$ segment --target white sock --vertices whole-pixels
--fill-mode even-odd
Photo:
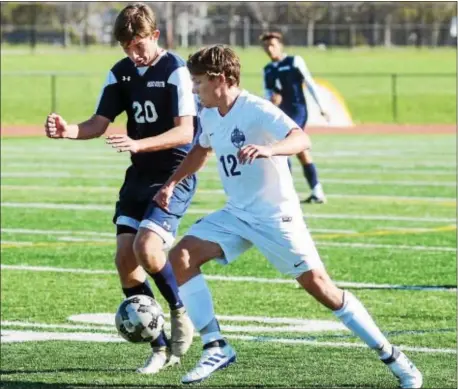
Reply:
[[[392,354],[392,346],[390,343],[382,333],[368,312],[358,299],[349,292],[344,290],[344,304],[342,308],[333,312],[351,331],[364,341],[367,345],[378,353],[380,358],[383,359],[389,358]]]
[[[324,192],[321,183],[317,183],[313,189],[312,190],[312,194],[319,198],[323,198],[324,196]]]
[[[187,312],[194,326],[200,333],[204,344],[214,340],[223,339],[222,335],[220,333],[215,316],[211,293],[202,274],[197,275],[179,287],[179,293]],[[216,322],[216,327],[213,325],[208,326],[213,322]]]

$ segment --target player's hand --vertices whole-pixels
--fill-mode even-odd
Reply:
[[[67,133],[67,122],[59,115],[54,113],[50,113],[47,117],[44,125],[45,129],[46,136],[50,138],[66,138],[68,134]]]
[[[153,202],[154,201],[162,208],[166,210],[168,210],[169,203],[172,196],[173,195],[174,187],[173,185],[168,185],[166,184],[157,192],[153,198]]]
[[[322,110],[320,113],[326,121],[328,123],[330,123],[330,118],[329,114],[325,111]]]
[[[268,158],[272,156],[272,151],[271,147],[267,146],[255,145],[247,145],[242,147],[239,151],[237,155],[238,159],[241,164],[245,164],[247,163],[251,164],[255,159],[260,158]]]
[[[117,134],[111,135],[106,137],[106,144],[109,144],[119,152],[130,152],[134,154],[138,152],[140,148],[138,141],[132,139],[124,134]]]

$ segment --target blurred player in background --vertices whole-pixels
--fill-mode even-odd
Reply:
[[[281,33],[277,32],[269,32],[261,35],[260,40],[265,51],[272,61],[264,67],[264,77],[265,97],[279,107],[301,128],[305,130],[308,117],[307,103],[304,92],[304,83],[320,109],[321,115],[328,119],[328,117],[324,107],[318,96],[316,85],[302,57],[298,56],[290,56],[284,53],[283,48],[283,38]],[[310,151],[308,149],[296,154],[303,168],[304,175],[312,192],[310,196],[304,201],[307,203],[325,203],[326,201],[322,186],[319,181],[317,171],[312,159]]]
[[[213,149],[216,155],[220,177],[228,199],[224,208],[204,217],[193,225],[186,235],[169,253],[179,286],[180,294],[195,328],[199,331],[203,344],[203,353],[197,365],[181,379],[183,384],[198,383],[236,360],[236,352],[223,337],[215,315],[211,293],[201,272],[201,266],[214,259],[223,264],[229,264],[254,245],[281,272],[293,278],[321,304],[332,311],[343,324],[375,351],[399,381],[402,388],[421,388],[423,376],[404,354],[390,344],[359,300],[349,292],[339,289],[330,278],[322,262],[304,222],[300,204],[287,163],[287,157],[299,153],[310,145],[308,136],[292,119],[268,101],[240,89],[240,60],[228,46],[214,45],[200,50],[190,57],[187,64],[193,78],[194,90],[199,95],[203,108],[199,116],[202,132],[196,144],[183,162],[154,198],[164,209],[170,206],[175,189],[185,178],[202,168]]]
[[[152,343],[152,355],[138,371],[147,374],[154,374],[167,365],[178,363],[180,357],[185,354],[192,342],[193,328],[179,295],[175,277],[164,251],[172,246],[180,220],[190,204],[196,185],[195,175],[190,175],[176,187],[168,211],[161,209],[152,199],[155,193],[167,180],[184,159],[190,149],[193,138],[196,111],[190,75],[185,63],[181,58],[158,47],[159,32],[153,11],[145,4],[138,3],[125,7],[117,17],[114,27],[114,34],[127,56],[115,64],[109,72],[93,116],[81,123],[69,125],[60,115],[53,113],[48,115],[45,125],[47,136],[51,138],[90,139],[103,135],[112,121],[123,112],[127,113],[127,133],[108,136],[106,142],[119,152],[130,152],[131,164],[126,172],[125,179],[120,191],[113,220],[117,229],[116,265],[125,297],[143,293],[153,298],[153,293],[147,280],[145,270],[152,278],[171,309],[171,355],[168,355],[168,341],[164,333]]]

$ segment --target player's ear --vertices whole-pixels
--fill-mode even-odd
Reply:
[[[223,73],[220,74],[216,77],[219,83],[221,84],[228,83],[228,81]]]
[[[152,36],[152,38],[156,40],[156,41],[158,40],[160,35],[160,31],[158,30],[154,30]]]

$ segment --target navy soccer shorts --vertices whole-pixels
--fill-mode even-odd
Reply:
[[[116,204],[116,209],[113,221],[117,227],[117,234],[128,232],[135,233],[141,227],[146,228],[154,232],[161,237],[164,243],[164,249],[169,249],[173,245],[181,219],[190,205],[191,201],[196,189],[196,176],[191,176],[182,181],[175,189],[169,205],[169,209],[165,210],[160,207],[152,200],[157,191],[161,188],[164,182],[156,183],[141,187],[140,183],[126,180],[120,192],[120,196],[119,200]],[[136,191],[137,197],[133,195]]]

